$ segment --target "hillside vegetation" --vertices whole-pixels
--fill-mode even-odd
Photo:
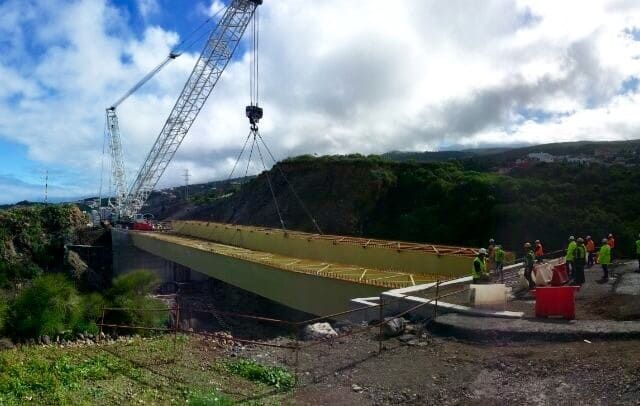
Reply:
[[[640,230],[640,173],[633,167],[618,165],[562,163],[538,163],[525,168],[516,168],[507,174],[499,174],[473,160],[453,160],[427,163],[407,162],[394,162],[375,156],[352,155],[320,157],[305,156],[283,161],[269,172],[279,206],[287,228],[314,231],[311,221],[280,173],[280,168],[325,233],[355,235],[413,241],[483,247],[492,236],[509,248],[518,252],[525,241],[542,240],[548,249],[563,249],[568,235],[592,235],[598,240],[610,232],[617,236],[620,253],[632,256],[635,238]],[[280,227],[276,210],[268,185],[266,172],[242,186],[238,192],[228,195],[220,194],[191,207],[176,218],[186,218]]]
[[[148,271],[139,271],[120,276],[112,281],[108,277],[103,284],[85,284],[86,265],[83,273],[70,262],[82,262],[78,255],[67,249],[67,245],[77,242],[86,232],[86,218],[74,205],[34,205],[17,207],[0,211],[0,336],[8,336],[17,341],[44,336],[70,338],[76,333],[97,333],[96,323],[103,306],[135,308],[157,307],[161,305],[159,301],[148,296],[158,284],[156,276]],[[166,323],[166,317],[147,312],[128,310],[109,316],[109,322],[134,322],[148,326],[158,326]]]

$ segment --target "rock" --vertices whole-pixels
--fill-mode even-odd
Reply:
[[[99,338],[100,340],[104,340],[106,338],[106,334],[105,336],[104,332],[100,332],[99,334]]]
[[[78,339],[80,340],[84,340],[85,338],[85,337],[82,333],[78,333],[77,336]]]
[[[352,384],[352,390],[359,393],[363,391],[363,388],[358,385],[354,384]]]
[[[8,338],[0,338],[0,351],[2,350],[6,350],[15,348],[15,344]]]
[[[398,339],[399,341],[404,342],[408,342],[415,339],[416,338],[414,335],[410,334],[404,334],[398,337]]]
[[[43,335],[41,338],[42,344],[46,345],[50,345],[51,344],[51,340],[49,336],[47,335]]]
[[[325,339],[338,336],[337,332],[333,329],[329,323],[324,322],[322,323],[316,323],[311,325],[307,325],[304,329],[301,337],[305,340],[314,340]]]
[[[63,337],[60,341],[61,346],[62,345],[66,345],[67,343],[67,342]]]
[[[401,335],[405,328],[406,320],[402,318],[392,318],[388,317],[390,318],[385,318],[385,322],[382,326],[382,332],[384,336],[389,337],[393,337]]]

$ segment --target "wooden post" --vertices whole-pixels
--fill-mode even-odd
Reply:
[[[297,387],[299,380],[299,351],[300,347],[299,342],[299,325],[297,324],[296,323],[294,332],[295,336],[295,345],[294,354],[295,358],[294,371],[295,384]]]
[[[98,341],[100,341],[103,334],[103,329],[105,314],[105,308],[103,304],[102,309],[102,311],[100,325],[98,339]]]
[[[176,302],[175,313],[174,335],[174,361],[177,356],[176,351],[177,337],[180,326],[179,327],[180,319],[180,308],[179,303]]]
[[[382,351],[383,344],[382,343],[383,335],[384,313],[383,309],[384,303],[382,296],[380,296],[379,299],[379,334],[378,338],[379,344],[379,348],[378,353],[380,354]]]
[[[435,319],[437,316],[438,299],[439,295],[439,290],[440,280],[438,279],[436,283],[436,294],[435,299],[434,314],[433,318]]]

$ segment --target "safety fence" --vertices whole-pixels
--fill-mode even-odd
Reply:
[[[438,302],[453,296],[468,293],[470,289],[467,284],[459,288],[448,286],[444,293],[439,286],[446,281],[438,280],[428,293],[436,292],[432,297],[426,297],[425,292],[412,292],[411,296],[419,296],[426,300],[392,314],[387,311],[395,303],[404,301],[404,297],[392,298],[380,296],[377,304],[366,305],[340,312],[314,317],[300,321],[286,320],[250,314],[219,310],[213,308],[205,309],[195,306],[179,305],[157,308],[142,308],[104,307],[98,326],[102,334],[105,330],[116,331],[144,331],[162,334],[173,334],[176,342],[178,335],[182,334],[214,339],[245,345],[280,349],[286,351],[293,360],[292,364],[296,381],[298,382],[300,373],[310,371],[300,371],[300,355],[308,350],[322,346],[332,347],[336,343],[349,337],[376,331],[377,355],[381,354],[384,348],[385,336],[383,330],[385,325],[419,310],[427,305],[433,307],[431,316],[425,317],[422,311],[425,326],[438,318]],[[231,321],[244,320],[279,327],[281,333],[288,334],[292,338],[285,343],[270,342],[233,336],[224,332],[233,330],[224,319]],[[372,319],[371,315],[356,317],[359,312],[377,312],[377,317],[365,325],[351,323],[346,331],[320,340],[306,341],[302,339],[302,331],[307,325],[328,321],[339,321],[344,318]],[[150,312],[166,313],[168,321],[164,327],[112,323],[108,322],[112,313],[130,311],[143,313]],[[198,332],[192,325],[193,316],[211,315],[222,329],[215,332],[203,330]],[[504,276],[504,280],[516,278],[520,268],[516,267]],[[557,255],[559,251],[548,255]]]
[[[432,316],[423,321],[429,322],[436,318],[438,313],[438,301],[469,290],[465,287],[445,294],[439,294],[420,303],[391,315],[385,315],[385,308],[396,302],[402,301],[402,298],[380,298],[379,303],[299,321],[294,321],[213,309],[204,309],[193,306],[178,305],[156,308],[103,307],[98,327],[100,331],[99,338],[106,332],[139,331],[160,334],[173,334],[176,342],[179,335],[192,335],[252,346],[276,348],[288,351],[293,360],[292,365],[297,383],[300,375],[300,354],[312,348],[324,345],[330,346],[349,337],[370,332],[377,332],[376,337],[378,343],[377,354],[382,353],[385,336],[383,332],[384,326],[425,306],[430,305],[434,307]],[[282,333],[287,333],[293,338],[284,343],[278,343],[237,337],[225,333],[224,330],[232,330],[224,320],[245,320],[280,327]],[[303,340],[302,334],[305,327],[312,324],[328,321],[338,321],[343,318],[353,316],[360,312],[377,312],[377,318],[365,325],[351,323],[348,330],[324,339],[309,341]],[[155,326],[113,323],[108,321],[115,312],[165,313],[168,320],[165,326]],[[198,331],[191,326],[193,316],[207,314],[213,316],[223,331]],[[442,282],[437,281],[436,290]]]

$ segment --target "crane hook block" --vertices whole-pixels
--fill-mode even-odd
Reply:
[[[246,115],[249,119],[249,120],[252,125],[256,125],[259,121],[259,120],[263,118],[263,109],[259,107],[256,105],[250,105],[245,108]]]

